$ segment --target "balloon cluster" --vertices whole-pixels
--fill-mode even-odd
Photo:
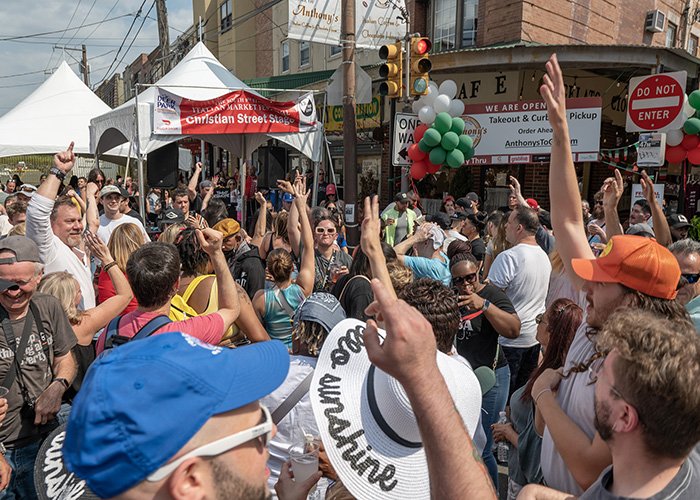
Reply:
[[[412,162],[410,172],[413,179],[418,180],[422,179],[425,175],[437,173],[443,165],[453,168],[458,168],[475,154],[471,137],[464,133],[465,124],[461,117],[465,111],[464,103],[459,99],[455,99],[457,92],[457,84],[451,80],[446,80],[439,87],[434,82],[430,82],[427,94],[421,97],[413,103],[413,112],[417,115],[421,124],[417,126],[414,132],[414,143],[408,149],[407,153]]]
[[[684,126],[680,129],[668,131],[666,135],[666,150],[665,154],[666,160],[670,163],[679,163],[687,159],[691,163],[700,166],[700,90],[695,90],[690,95],[685,97],[685,101],[682,112],[685,119]]]

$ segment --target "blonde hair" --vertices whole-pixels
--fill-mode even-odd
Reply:
[[[8,232],[8,236],[25,236],[26,234],[26,222],[22,222],[12,227],[12,229]]]
[[[58,299],[72,326],[73,325],[79,324],[85,312],[78,309],[75,304],[75,298],[80,287],[77,281],[70,273],[63,271],[48,274],[43,277],[38,288],[39,292],[51,295]]]
[[[496,235],[493,239],[493,259],[495,260],[498,254],[508,249],[512,246],[506,239],[506,226],[508,222],[509,217],[504,215],[497,229]]]
[[[126,223],[120,225],[115,228],[111,235],[107,246],[113,258],[117,263],[117,265],[122,272],[125,272],[127,262],[130,255],[141,246],[145,243],[143,234],[137,225],[130,223]]]
[[[158,242],[169,243],[174,244],[181,231],[188,227],[183,223],[179,223],[177,224],[171,224],[162,232],[158,238]]]
[[[409,268],[398,261],[388,261],[387,266],[388,272],[393,286],[397,294],[398,294],[408,285],[413,282],[413,271]]]

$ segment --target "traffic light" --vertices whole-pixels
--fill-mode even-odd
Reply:
[[[432,44],[428,37],[411,37],[410,42],[410,58],[409,81],[409,92],[411,96],[426,95],[428,91],[429,77],[429,73],[432,67],[429,54]]]
[[[402,80],[403,76],[402,51],[402,44],[400,40],[395,43],[382,46],[379,51],[379,57],[386,61],[381,66],[379,70],[379,74],[381,78],[385,78],[387,80],[380,83],[379,90],[380,94],[392,98],[401,98],[403,94],[403,89]]]

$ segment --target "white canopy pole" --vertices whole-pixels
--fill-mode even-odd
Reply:
[[[144,172],[143,155],[141,154],[139,128],[139,105],[138,101],[139,85],[137,82],[135,88],[135,116],[136,124],[135,128],[136,134],[136,151],[138,167],[139,185],[139,212],[143,220],[146,221],[145,198],[144,194],[145,190],[145,177]]]
[[[245,193],[247,170],[247,149],[246,138],[242,137],[242,147],[241,158],[239,159],[240,165],[240,174],[239,174],[241,186],[240,191],[240,207],[241,219],[240,223],[242,227],[247,228],[246,217],[247,208],[246,191]]]

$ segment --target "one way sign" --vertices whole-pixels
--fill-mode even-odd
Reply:
[[[396,113],[394,123],[394,129],[392,151],[392,164],[395,166],[407,166],[411,164],[407,154],[408,147],[414,143],[414,131],[419,123],[417,115],[406,113]]]

